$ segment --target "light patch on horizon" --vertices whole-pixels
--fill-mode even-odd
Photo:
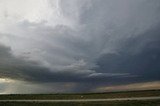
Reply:
[[[95,92],[104,92],[119,91],[127,91],[142,90],[153,90],[160,89],[160,81],[156,81],[154,82],[150,82],[136,83],[129,84],[123,85],[118,85],[112,86],[100,87],[93,90]]]
[[[10,79],[4,78],[0,78],[0,94],[7,94],[6,90],[7,91],[6,87],[7,89],[9,84],[13,84],[15,81]]]
[[[8,83],[13,82],[13,80],[4,78],[0,78],[0,83]]]
[[[0,94],[29,94],[27,93],[33,94],[54,93],[61,93],[65,92],[68,93],[72,92],[71,90],[77,85],[74,83],[32,83],[18,80],[14,80],[1,78],[0,81]]]

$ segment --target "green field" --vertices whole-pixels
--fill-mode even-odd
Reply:
[[[63,99],[67,100],[68,99],[97,99],[114,98],[118,98],[135,97],[145,97],[156,96],[160,96],[160,90],[150,90],[148,91],[136,91],[118,92],[98,93],[88,93],[70,94],[24,94],[4,95],[0,95],[0,100],[28,100],[34,100],[43,99],[50,100]],[[160,106],[160,100],[147,100],[139,101],[133,100],[135,101],[121,101],[97,102],[64,102],[46,103],[40,102],[42,103],[34,102],[31,103],[27,102],[0,102],[0,106],[30,106],[28,105],[33,106],[107,106],[105,105],[110,106]]]

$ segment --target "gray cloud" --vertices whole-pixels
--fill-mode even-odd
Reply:
[[[91,70],[83,70],[80,68],[83,68],[83,63],[81,67],[81,63],[79,64],[73,64],[73,66],[70,66],[66,67],[66,69],[57,70],[55,71],[48,68],[47,68],[38,62],[29,60],[24,60],[26,59],[16,57],[11,54],[11,49],[2,45],[0,45],[0,50],[1,50],[0,54],[1,62],[0,68],[1,70],[0,72],[1,78],[9,78],[18,80],[35,82],[39,83],[54,82],[85,82],[83,81],[89,82],[97,76],[101,78],[105,77],[105,75],[96,75],[97,73]],[[118,76],[124,75],[122,74],[108,74],[107,77]],[[92,77],[88,76],[91,75]],[[82,71],[79,71],[80,70]],[[75,71],[77,72],[74,72]]]
[[[76,83],[76,87],[71,89],[76,92],[81,91],[88,91],[94,87],[97,87],[107,85],[127,83],[159,80],[160,58],[159,60],[160,51],[158,46],[160,41],[159,33],[160,20],[160,16],[159,12],[160,8],[160,2],[156,0],[151,1],[147,0],[122,0],[118,1],[104,0],[66,0],[68,1],[60,0],[57,8],[58,14],[62,22],[55,25],[50,25],[50,20],[45,19],[40,22],[31,22],[30,19],[26,19],[19,20],[9,26],[5,23],[7,31],[2,31],[0,37],[0,41],[3,45],[0,46],[0,57],[3,61],[0,62],[0,76],[6,78],[10,78],[32,82],[36,83],[57,82],[72,82]],[[55,2],[50,1],[49,7],[53,8]]]
[[[134,37],[131,39],[129,39],[121,44],[121,48],[119,49],[117,54],[107,54],[102,56],[98,61],[99,66],[100,66],[98,70],[104,72],[102,71],[106,70],[109,72],[115,72],[119,71],[124,73],[127,72],[131,74],[136,76],[137,74],[137,77],[129,79],[125,82],[144,81],[149,81],[160,80],[159,74],[160,74],[159,70],[160,58],[159,60],[160,53],[160,49],[158,46],[160,42],[159,31],[159,25],[154,28],[153,28],[138,36]]]

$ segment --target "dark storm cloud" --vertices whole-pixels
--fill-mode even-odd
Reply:
[[[45,68],[41,66],[36,62],[31,61],[27,61],[21,58],[14,57],[11,53],[11,49],[8,47],[6,47],[2,45],[0,45],[0,58],[1,60],[0,64],[1,62],[0,69],[1,69],[0,72],[0,77],[3,78],[10,78],[22,80],[37,80],[37,76],[39,75],[39,78],[38,79],[43,78],[41,79],[45,79],[46,76],[50,75],[47,69],[48,68]],[[46,70],[46,74],[45,72]],[[35,74],[36,73],[38,74]]]
[[[98,59],[98,63],[99,67],[97,70],[101,71],[99,72],[105,72],[103,71],[107,70],[107,72],[121,72],[126,73],[126,72],[136,76],[137,77],[129,78],[125,78],[128,80],[124,80],[119,83],[125,82],[123,83],[128,82],[147,81],[153,81],[160,80],[160,56],[160,47],[159,49],[160,41],[160,24],[157,25],[157,26],[135,37],[122,41],[116,54],[107,54]]]
[[[76,73],[61,71],[63,72],[53,72],[48,68],[42,66],[42,64],[38,63],[39,62],[28,60],[24,60],[26,59],[16,57],[11,54],[11,49],[8,47],[1,45],[0,46],[0,56],[1,60],[0,64],[0,77],[3,78],[9,78],[19,80],[43,83],[48,82],[87,82],[85,83],[90,82],[93,80],[100,82],[97,80],[100,78],[100,79],[104,77],[102,76],[101,78],[100,75],[98,79],[98,77],[94,76],[90,78],[88,75],[81,73],[83,74],[76,74]],[[111,74],[112,75],[108,75],[108,77],[116,76]]]
[[[63,81],[61,82],[68,80],[66,81],[71,81],[75,78],[70,78],[68,74],[66,79],[64,73],[59,73],[57,76],[56,73],[51,73],[49,69],[42,66],[37,62],[31,61],[27,61],[21,58],[14,57],[11,53],[11,49],[2,45],[0,45],[0,56],[1,60],[0,71],[0,77],[3,78],[11,78],[21,80],[37,82],[48,82],[52,81],[54,82],[59,81]]]
[[[47,16],[43,17],[44,14],[39,14],[43,20],[33,22],[38,18],[27,14],[29,18],[19,19],[13,24],[4,23],[6,26],[7,31],[4,30],[0,36],[0,41],[3,45],[0,46],[0,59],[2,60],[0,63],[0,76],[4,78],[8,78],[21,80],[38,83],[55,82],[59,83],[64,82],[72,82],[76,83],[76,87],[72,88],[72,91],[79,92],[84,91],[89,91],[94,88],[98,88],[100,86],[118,84],[137,82],[152,81],[160,80],[159,73],[160,75],[160,47],[159,49],[160,41],[160,23],[160,16],[159,12],[160,8],[160,1],[156,0],[149,1],[149,0],[96,0],[60,0],[57,9],[58,13],[51,16],[45,13]],[[51,14],[54,11],[55,2],[50,1],[51,7],[48,4]],[[51,21],[54,16],[59,17],[57,22]],[[16,20],[14,16],[12,20]],[[55,23],[52,26],[51,23]],[[6,45],[9,47],[3,46]]]

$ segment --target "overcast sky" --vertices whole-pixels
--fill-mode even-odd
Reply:
[[[41,93],[74,92],[100,92],[116,90],[150,89],[156,89],[160,87],[160,0],[0,0],[0,94],[11,93]]]

